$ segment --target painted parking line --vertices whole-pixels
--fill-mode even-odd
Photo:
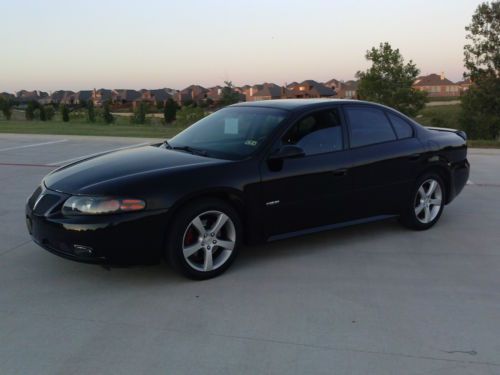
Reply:
[[[60,143],[67,142],[67,139],[61,139],[63,140],[59,140],[46,142],[31,144],[26,145],[16,146],[0,149],[0,152],[27,148],[34,147],[36,147],[48,145]]]
[[[57,161],[52,163],[48,164],[50,166],[54,166],[54,167],[66,164],[72,162],[85,159],[90,157],[102,155],[110,152],[128,149],[142,146],[149,145],[152,143],[150,142],[143,142],[145,143],[141,143],[122,147],[107,150],[96,153],[84,155],[76,157],[69,159]]]
[[[468,180],[466,184],[469,185],[474,185],[474,182],[470,180]]]

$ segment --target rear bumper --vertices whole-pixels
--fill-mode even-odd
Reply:
[[[470,165],[467,159],[452,166],[450,175],[451,179],[450,184],[450,193],[446,203],[449,203],[458,196],[458,194],[462,191],[466,184],[469,178],[470,170]]]
[[[54,254],[71,260],[88,263],[104,263],[114,265],[156,263],[162,259],[163,250],[166,227],[166,211],[145,212],[130,214],[111,215],[96,217],[76,217],[72,218],[58,217],[50,217],[34,214],[28,205],[26,209],[26,221],[32,240],[46,250]]]

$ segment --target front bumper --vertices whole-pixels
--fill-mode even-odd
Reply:
[[[60,212],[61,205],[68,197],[68,195],[44,189],[39,196],[52,195],[51,201],[47,204],[37,198],[28,200],[26,207],[26,221],[29,232],[33,240],[43,248],[59,256],[80,262],[91,263],[121,264],[154,263],[162,259],[166,227],[167,210],[144,211],[135,213],[125,213],[113,215],[64,217]]]

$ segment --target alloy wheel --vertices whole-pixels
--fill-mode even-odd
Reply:
[[[414,209],[415,215],[418,221],[424,224],[427,224],[433,221],[438,216],[441,209],[443,196],[440,183],[436,180],[431,178],[423,182],[417,191],[414,204]]]
[[[215,270],[223,265],[230,257],[234,249],[236,241],[236,231],[235,226],[230,217],[221,211],[212,210],[201,213],[192,220],[187,227],[184,233],[182,243],[182,248],[184,259],[193,269],[203,272],[207,272]]]

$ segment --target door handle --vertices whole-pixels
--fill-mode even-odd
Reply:
[[[345,176],[347,173],[348,169],[336,169],[338,170],[333,170],[332,172],[334,176]]]

